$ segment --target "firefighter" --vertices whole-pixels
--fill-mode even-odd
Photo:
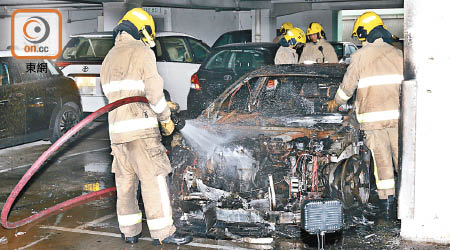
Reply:
[[[338,63],[338,59],[335,51],[332,45],[326,41],[326,36],[324,31],[321,25],[317,22],[313,22],[308,26],[307,31],[308,42],[304,49],[300,59],[300,63]]]
[[[275,64],[298,64],[298,60],[304,45],[306,41],[306,37],[304,31],[299,28],[295,28],[287,30],[286,34],[280,41],[281,45],[277,51],[274,61],[275,61]]]
[[[113,159],[112,170],[115,174],[115,178],[117,190],[117,215],[122,238],[128,243],[137,243],[142,231],[142,215],[136,199],[137,188],[140,180],[148,227],[155,244],[185,244],[192,241],[192,236],[179,234],[173,224],[172,211],[166,180],[166,176],[171,172],[171,166],[164,147],[161,143],[161,136],[158,123],[160,123],[163,135],[170,135],[174,129],[174,124],[170,118],[170,111],[163,93],[163,80],[157,71],[155,55],[150,47],[155,46],[155,26],[153,18],[147,12],[140,8],[134,8],[126,13],[115,28],[113,34],[116,43],[103,60],[100,77],[103,91],[110,103],[126,97],[137,96],[144,96],[149,100],[149,104],[143,103],[131,103],[120,107],[110,112],[108,117],[109,123],[109,130]]]
[[[381,202],[382,214],[391,220],[395,215],[395,188],[394,169],[398,171],[398,137],[399,101],[400,85],[403,79],[403,56],[401,51],[392,46],[392,35],[386,29],[381,18],[375,12],[366,12],[357,18],[354,24],[352,36],[357,38],[363,43],[363,47],[352,55],[352,59],[342,82],[338,89],[334,99],[328,102],[328,111],[331,112],[351,98],[355,90],[357,89],[355,105],[356,117],[366,135],[366,144],[371,150],[374,162],[374,172],[378,194]]]
[[[286,22],[282,24],[280,28],[280,32],[281,34],[273,39],[274,44],[275,43],[279,43],[279,42],[283,37],[286,34],[287,30],[294,28],[293,24],[289,22]]]

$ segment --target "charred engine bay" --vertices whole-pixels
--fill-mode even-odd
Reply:
[[[308,201],[340,199],[344,208],[354,208],[368,203],[370,189],[368,169],[370,158],[357,124],[350,115],[334,114],[313,114],[303,115],[289,114],[265,118],[264,114],[232,114],[221,116],[214,122],[200,120],[189,121],[182,133],[184,140],[180,138],[171,152],[172,167],[174,171],[171,177],[174,199],[178,207],[179,227],[198,235],[218,238],[253,237],[267,237],[278,236],[290,238],[297,238],[301,236],[302,208]]]

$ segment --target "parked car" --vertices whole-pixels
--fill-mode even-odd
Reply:
[[[340,42],[332,41],[329,43],[333,46],[338,57],[339,63],[343,63],[348,64],[350,63],[351,56],[358,48],[356,45],[350,42]]]
[[[203,109],[236,80],[244,74],[262,66],[274,64],[274,58],[279,45],[274,43],[239,43],[221,46],[213,49],[208,57],[196,73],[191,76],[191,88],[188,97],[188,112],[194,117],[198,116]]]
[[[80,95],[76,83],[71,79],[63,76],[62,72],[57,69],[50,61],[44,60],[17,60],[11,56],[10,51],[0,51],[0,148],[12,146],[33,141],[44,139],[49,139],[53,142],[80,120],[81,111],[81,107]]]
[[[234,43],[241,43],[252,42],[252,31],[250,30],[239,30],[237,31],[233,31],[227,32],[221,35],[214,43],[212,47],[213,48],[224,45]]]
[[[75,35],[73,35],[63,50],[62,54],[56,63],[65,75],[74,78],[80,90],[84,112],[93,112],[107,104],[107,100],[102,91],[99,77],[102,61],[114,44],[112,37],[112,32],[98,32]],[[187,106],[187,97],[190,86],[190,78],[193,73],[197,71],[203,61],[209,53],[210,47],[200,40],[186,34],[171,32],[163,32],[157,33],[156,42],[156,46],[153,48],[156,56],[158,71],[164,80],[165,91],[169,93],[172,100],[176,102],[180,105],[181,110],[186,110]]]
[[[316,64],[312,65],[284,65],[266,66],[245,75],[229,86],[197,119],[190,121],[183,131],[183,139],[173,148],[171,155],[173,171],[171,189],[181,216],[178,228],[219,238],[228,236],[261,238],[275,236],[299,238],[301,228],[312,234],[341,230],[343,209],[355,208],[368,202],[370,190],[369,169],[371,157],[351,108],[354,99],[350,99],[349,105],[340,106],[337,112],[329,113],[325,103],[333,98],[346,71],[347,64]]]

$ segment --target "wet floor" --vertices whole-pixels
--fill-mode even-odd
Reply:
[[[107,128],[103,123],[95,123],[79,139],[60,151],[55,157],[51,158],[32,180],[15,204],[8,221],[15,221],[29,216],[65,200],[93,191],[114,186],[114,178],[110,171],[111,160]],[[125,244],[121,239],[115,209],[115,194],[102,199],[79,205],[44,218],[36,222],[12,230],[0,229],[0,249],[161,249],[161,247],[154,247],[147,228],[143,226],[143,238],[135,245]],[[404,241],[399,236],[401,223],[385,223],[375,218],[376,207],[369,207],[362,211],[354,211],[345,217],[345,228],[342,232],[326,235],[325,249],[449,249],[450,246],[417,243]],[[0,150],[0,207],[2,207],[12,189],[33,162],[51,145],[47,142],[41,141],[16,147]],[[317,249],[317,240],[315,236],[302,235],[301,239],[292,239],[280,238],[268,245],[247,244],[236,240],[218,240],[195,237],[193,242],[188,246],[164,246],[163,249]]]

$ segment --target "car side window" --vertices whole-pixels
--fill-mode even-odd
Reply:
[[[156,38],[155,40],[155,44],[156,44],[152,49],[154,52],[156,57],[156,61],[159,62],[163,61],[163,54],[160,41],[159,42],[159,38]]]
[[[199,63],[203,62],[208,55],[209,53],[209,49],[203,44],[201,42],[191,38],[187,38],[188,41],[192,50],[193,56],[193,62],[198,63]]]
[[[350,47],[350,54],[352,54],[356,51],[356,47],[352,45],[348,46]]]
[[[163,52],[165,55],[166,61],[173,62],[192,62],[192,58],[188,52],[187,45],[182,37],[161,37],[160,40],[161,45]]]
[[[228,62],[229,62],[231,54],[233,54],[231,52],[227,50],[223,50],[212,57],[210,58],[205,67],[205,69],[209,70],[218,69],[231,69],[231,68]]]

